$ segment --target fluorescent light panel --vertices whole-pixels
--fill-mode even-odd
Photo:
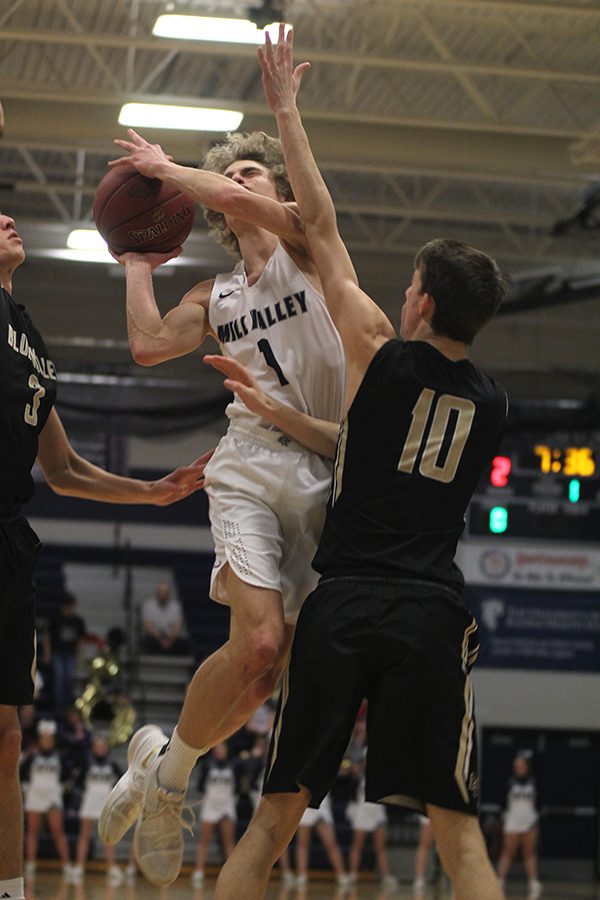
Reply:
[[[106,251],[107,245],[105,241],[96,229],[74,229],[69,234],[67,240],[67,248],[75,250],[91,250]]]
[[[119,124],[128,126],[200,131],[212,131],[216,132],[235,131],[243,119],[243,113],[236,110],[216,109],[170,105],[139,103],[125,103],[119,115]]]
[[[96,229],[73,229],[67,237],[67,249],[52,251],[52,255],[58,258],[81,262],[99,262],[112,264],[117,262],[109,252],[105,241]],[[177,258],[163,264],[159,269],[178,264]]]
[[[173,15],[169,14],[158,16],[152,34],[163,37],[191,40],[199,40],[230,43],[242,43],[260,45],[264,43],[264,32],[268,31],[272,39],[276,41],[278,33],[279,23],[268,24],[265,29],[260,29],[250,20],[231,18],[208,17],[188,15]],[[292,26],[286,24],[286,35]]]

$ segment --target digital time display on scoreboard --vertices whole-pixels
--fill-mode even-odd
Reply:
[[[600,431],[583,435],[568,433],[557,435],[507,436],[501,449],[481,478],[468,511],[468,534],[479,536],[499,536],[600,542]]]

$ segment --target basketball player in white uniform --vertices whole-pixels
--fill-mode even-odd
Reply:
[[[503,884],[516,854],[521,846],[524,866],[529,880],[528,893],[529,898],[538,898],[543,890],[538,879],[538,866],[536,849],[538,836],[538,812],[536,806],[536,783],[531,773],[529,754],[519,753],[513,761],[513,776],[510,780],[503,826],[503,847],[498,866],[498,874]]]
[[[345,378],[342,344],[328,314],[300,220],[293,203],[279,142],[261,133],[229,136],[226,142],[209,152],[206,163],[213,171],[191,169],[173,164],[159,148],[130,131],[130,141],[116,141],[128,154],[113,165],[130,162],[142,173],[173,184],[211,210],[211,222],[226,244],[243,258],[233,272],[196,286],[162,318],[153,294],[152,271],[174,254],[124,254],[119,258],[126,270],[128,333],[134,359],[149,366],[194,351],[210,334],[219,342],[223,353],[245,363],[282,413],[269,423],[247,410],[237,398],[227,409],[230,425],[205,473],[216,556],[211,585],[211,598],[231,606],[230,638],[226,644],[202,664],[189,687],[178,725],[160,759],[153,759],[167,741],[160,730],[149,725],[134,736],[129,749],[129,770],[110,795],[100,820],[100,837],[110,844],[118,841],[143,810],[135,835],[136,854],[142,871],[153,884],[170,884],[179,873],[184,845],[178,820],[191,770],[200,756],[235,732],[273,691],[286,662],[299,606],[317,581],[311,562],[322,527],[332,465],[318,454],[331,455],[331,440],[338,432],[334,423],[326,441],[305,435],[304,422],[314,417],[336,423],[340,420]],[[286,407],[302,413],[290,430]],[[155,853],[155,841],[160,840],[163,853]]]

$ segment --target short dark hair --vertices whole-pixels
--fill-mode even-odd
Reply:
[[[435,333],[469,344],[485,324],[493,318],[505,296],[506,286],[496,262],[491,257],[463,242],[449,239],[436,239],[425,244],[418,252],[415,258],[415,267],[421,274],[422,293],[428,293],[436,303],[431,325]]]

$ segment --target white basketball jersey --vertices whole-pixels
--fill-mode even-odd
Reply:
[[[243,260],[231,273],[217,275],[209,303],[209,323],[218,337],[223,354],[234,358],[247,367],[267,393],[286,404],[318,418],[336,422],[341,419],[345,377],[345,363],[341,339],[329,315],[324,298],[309,282],[279,242],[259,279],[252,287],[248,285]],[[235,398],[226,411],[229,418],[262,425],[269,425],[249,411],[239,399]]]

